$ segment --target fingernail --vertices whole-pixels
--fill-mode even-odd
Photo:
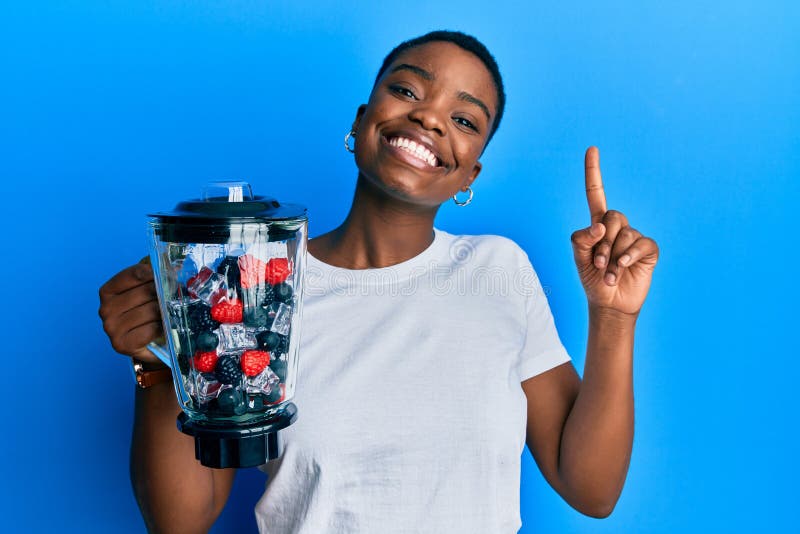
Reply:
[[[624,266],[628,264],[631,259],[631,257],[627,254],[625,254],[619,258],[619,263]]]
[[[615,274],[611,273],[607,273],[605,277],[606,282],[609,284],[614,284],[616,279],[616,278]]]
[[[602,267],[606,265],[606,260],[605,256],[602,255],[598,255],[596,258],[596,264],[600,267]]]

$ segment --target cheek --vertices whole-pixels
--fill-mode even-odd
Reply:
[[[480,156],[483,144],[466,140],[456,144],[454,150],[460,166],[465,168],[470,171],[477,162]]]
[[[362,118],[361,123],[365,127],[374,129],[376,125],[384,120],[388,116],[392,102],[386,97],[374,97],[368,104],[367,110]]]

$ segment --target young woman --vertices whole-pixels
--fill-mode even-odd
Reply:
[[[572,233],[574,257],[588,299],[589,329],[584,377],[581,382],[556,332],[548,304],[525,253],[510,240],[497,236],[454,236],[433,226],[435,215],[444,201],[467,204],[482,167],[479,158],[502,118],[505,99],[502,81],[494,59],[478,40],[457,32],[434,32],[399,45],[386,58],[367,103],[359,107],[346,141],[359,170],[352,206],[342,225],[310,241],[299,386],[294,399],[302,414],[283,434],[285,445],[282,457],[264,466],[270,480],[255,512],[262,533],[373,532],[515,532],[520,528],[519,505],[520,454],[526,442],[546,479],[567,502],[585,514],[603,518],[613,510],[627,474],[633,435],[632,361],[634,329],[659,254],[656,243],[632,228],[622,213],[607,209],[595,147],[585,157],[585,184],[592,225]],[[148,528],[168,533],[208,530],[225,505],[235,472],[203,468],[194,458],[193,439],[176,431],[177,406],[171,382],[137,390],[130,476]],[[100,314],[114,349],[156,369],[161,364],[143,347],[162,332],[151,268],[141,263],[121,271],[100,289]]]

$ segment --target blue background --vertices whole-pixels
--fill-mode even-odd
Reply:
[[[544,482],[526,451],[523,465],[522,532],[795,532],[797,457],[795,387],[799,353],[792,334],[797,298],[797,224],[789,215],[798,205],[800,103],[800,11],[796,2],[614,2],[569,4],[458,1],[438,4],[290,2],[21,2],[4,7],[0,25],[0,163],[6,220],[5,352],[2,367],[5,400],[2,460],[4,531],[140,532],[143,526],[129,486],[127,465],[133,389],[126,359],[113,353],[97,319],[97,288],[115,272],[146,254],[143,214],[193,195],[207,179],[248,179],[259,192],[304,202],[312,213],[311,236],[334,227],[347,214],[356,170],[341,143],[385,53],[399,41],[438,28],[459,29],[479,36],[497,56],[507,84],[508,104],[505,120],[486,154],[470,207],[443,206],[436,225],[453,233],[497,233],[516,239],[529,253],[545,287],[564,343],[582,370],[587,322],[585,301],[572,261],[569,234],[590,222],[583,186],[582,153],[591,143],[599,146],[609,206],[627,214],[633,226],[657,239],[663,253],[638,325],[635,356],[636,440],[627,485],[612,517],[598,522],[572,511]],[[215,532],[254,530],[252,507],[264,487],[260,472],[243,471]]]

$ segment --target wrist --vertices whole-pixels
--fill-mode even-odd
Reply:
[[[160,362],[144,362],[132,357],[131,365],[134,378],[139,388],[146,389],[156,385],[172,381],[172,376],[171,369],[166,365]]]
[[[589,318],[591,324],[602,325],[606,327],[625,329],[631,329],[635,327],[639,313],[628,313],[610,308],[599,306],[595,306],[589,305]]]

